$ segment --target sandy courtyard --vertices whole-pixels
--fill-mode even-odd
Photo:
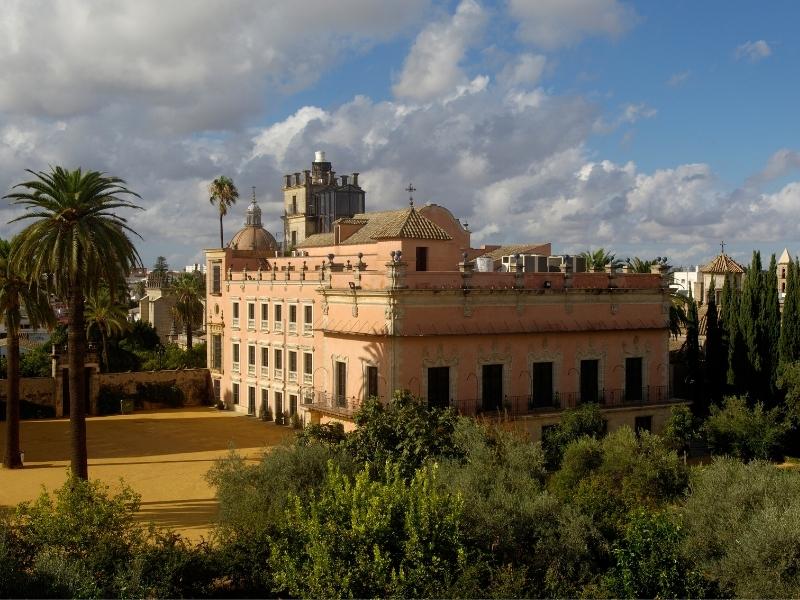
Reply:
[[[195,540],[209,532],[218,512],[214,491],[204,479],[214,460],[225,455],[231,447],[247,458],[256,460],[265,448],[279,444],[294,435],[291,429],[233,413],[206,407],[140,412],[134,414],[87,418],[87,430],[90,478],[103,480],[114,488],[121,478],[141,495],[141,518],[174,529]],[[21,446],[25,453],[25,468],[21,470],[0,469],[0,505],[7,506],[37,497],[43,486],[52,489],[60,486],[65,480],[69,463],[69,420],[23,420],[21,428]],[[4,421],[0,425],[0,440],[4,439],[5,425]]]

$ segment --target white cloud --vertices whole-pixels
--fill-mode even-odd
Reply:
[[[746,60],[752,63],[762,60],[768,57],[772,54],[772,49],[765,40],[759,40],[755,41],[747,41],[736,48],[735,54],[736,60]]]
[[[536,85],[539,81],[544,72],[546,64],[546,56],[529,53],[523,53],[517,57],[515,61],[506,65],[498,76],[498,80],[505,85],[509,87],[523,86],[528,87]]]
[[[548,50],[552,50],[577,43],[585,37],[598,35],[616,38],[636,24],[638,17],[632,8],[616,0],[509,0],[509,8],[511,15],[519,21],[518,35],[523,41],[531,43]]]
[[[691,71],[681,71],[683,72],[674,73],[666,82],[668,86],[673,87],[679,87],[685,84],[691,75]]]
[[[466,83],[467,77],[461,65],[467,49],[475,40],[486,20],[485,12],[475,0],[462,0],[452,17],[430,24],[419,33],[406,59],[401,73],[392,90],[398,97],[421,101],[428,101],[449,93],[457,86]]]

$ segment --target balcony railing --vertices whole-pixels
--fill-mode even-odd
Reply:
[[[306,334],[312,334],[313,332],[313,327],[311,323],[304,323],[303,326],[303,333]]]
[[[260,370],[261,376],[264,377],[268,378],[269,376],[269,367],[265,366],[262,366]]]
[[[283,322],[281,321],[275,321],[273,327],[274,331],[277,332],[282,332],[283,330]]]
[[[303,384],[312,384],[313,382],[313,375],[310,373],[304,373],[303,376]]]
[[[237,328],[239,327],[239,318],[237,317],[233,318],[232,319],[232,327]]]
[[[238,362],[233,362],[232,365],[232,371],[235,373],[239,373],[240,369],[240,363]]]
[[[261,320],[260,325],[261,331],[267,332],[269,329],[269,324],[268,320]]]
[[[247,324],[248,330],[255,330],[255,319],[248,319]]]
[[[289,371],[288,374],[288,380],[291,382],[296,382],[297,380],[297,372],[295,371]]]
[[[289,333],[294,334],[298,333],[297,332],[297,324],[296,322],[292,322],[290,321],[288,325],[288,329]]]
[[[248,364],[248,375],[255,376],[256,372],[256,368],[254,364],[250,364],[249,366]]]
[[[283,377],[283,369],[276,369],[278,368],[274,369],[274,378],[277,379],[282,379]]]
[[[361,406],[361,400],[355,397],[347,397],[343,395],[331,394],[324,391],[316,391],[313,398],[312,407],[341,416],[351,417]]]

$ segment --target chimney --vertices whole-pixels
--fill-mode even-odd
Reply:
[[[341,184],[342,186],[346,186],[348,183],[348,176],[346,175],[342,175],[341,178]]]
[[[291,175],[288,174],[283,176],[285,181],[284,187],[288,187],[287,188],[291,186]]]
[[[326,162],[325,159],[325,152],[323,151],[316,151],[315,154],[315,158],[314,162],[319,163]]]
[[[358,187],[358,178],[359,174],[358,172],[354,172],[353,174],[352,172],[352,185],[356,187]]]
[[[295,185],[300,185],[300,173],[295,171],[294,176]]]

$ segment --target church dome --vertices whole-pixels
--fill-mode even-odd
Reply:
[[[229,247],[235,250],[256,251],[273,251],[278,249],[278,245],[274,237],[262,227],[261,220],[261,210],[256,201],[254,196],[247,210],[245,226],[236,233],[231,240]]]

